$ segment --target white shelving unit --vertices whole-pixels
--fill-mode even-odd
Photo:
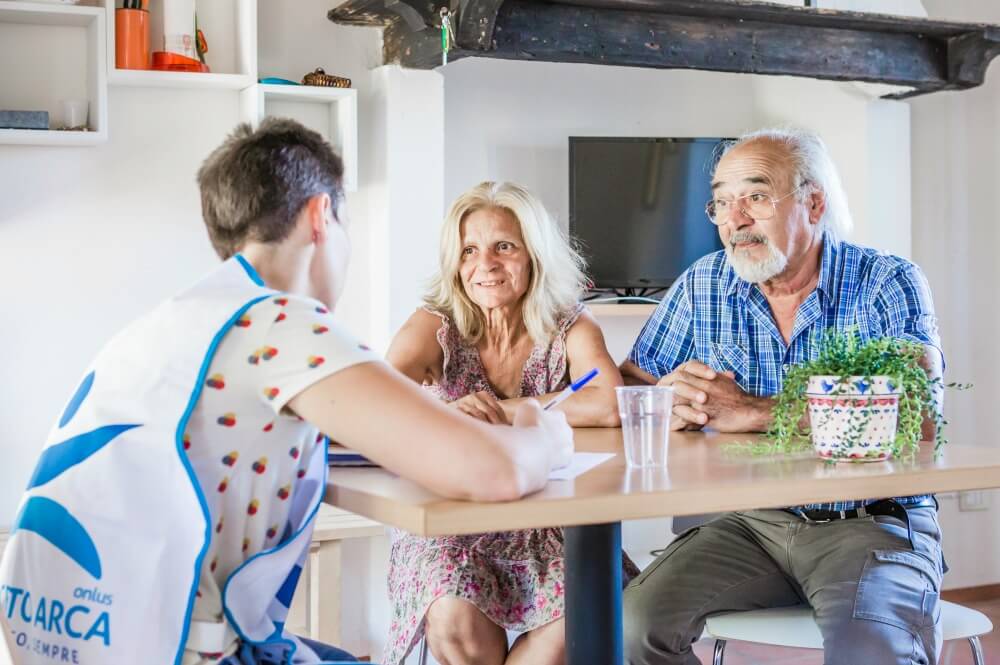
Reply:
[[[345,168],[344,186],[347,191],[357,190],[358,158],[357,131],[357,91],[353,89],[287,85],[255,84],[241,91],[241,110],[244,121],[256,126],[264,116],[278,116],[291,118],[318,132],[335,147],[343,159]]]
[[[111,86],[242,90],[255,84],[257,79],[257,0],[203,0],[197,4],[199,26],[205,34],[208,45],[206,60],[212,71],[207,73],[117,69],[115,65],[115,17],[116,0],[100,0],[106,13],[108,28],[107,49],[108,79]],[[160,50],[158,40],[162,35],[162,7],[154,0],[150,5],[150,51]]]
[[[98,7],[0,0],[0,108],[19,110],[49,110],[51,127],[61,125],[61,100],[88,98],[91,132],[0,129],[0,142],[42,145],[92,145],[108,139],[107,86],[232,90],[239,93],[242,119],[256,126],[264,116],[288,116],[319,132],[340,152],[345,164],[344,186],[350,192],[358,188],[357,90],[306,86],[257,84],[257,0],[199,0],[198,21],[207,38],[209,48],[206,58],[212,73],[196,73],[141,70],[120,70],[115,67],[115,0],[94,0]],[[151,48],[156,51],[158,35],[162,35],[162,17],[156,14],[163,7],[155,0],[151,1]],[[81,34],[67,35],[63,28],[76,30]]]
[[[101,8],[95,7],[0,0],[0,108],[20,110],[48,110],[50,118],[50,127],[58,127],[62,121],[61,99],[87,99],[89,103],[88,116],[89,132],[48,130],[0,129],[0,144],[56,145],[90,145],[105,142],[108,138],[105,13]]]

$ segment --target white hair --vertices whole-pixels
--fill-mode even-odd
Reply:
[[[461,224],[468,215],[481,209],[498,209],[508,211],[517,222],[530,259],[531,278],[523,300],[522,314],[528,334],[536,344],[547,344],[557,329],[559,317],[574,308],[585,289],[585,262],[538,199],[521,186],[511,183],[485,181],[465,192],[454,201],[446,217],[441,231],[439,272],[432,280],[424,301],[431,308],[450,314],[461,336],[471,342],[478,341],[484,333],[486,324],[483,312],[466,293],[459,272],[462,251]]]
[[[788,259],[780,250],[770,243],[766,235],[745,230],[741,230],[733,233],[725,244],[725,251],[730,264],[741,279],[751,283],[765,283],[783,272],[787,267]],[[762,261],[752,261],[733,247],[740,242],[753,242],[762,243],[769,255]]]
[[[793,161],[795,184],[800,186],[806,184],[824,193],[826,207],[819,226],[835,244],[845,240],[853,228],[853,222],[839,174],[822,139],[815,132],[794,128],[766,128],[745,134],[726,146],[722,155],[741,145],[755,141],[770,141],[786,147]],[[806,200],[811,190],[807,185],[798,194],[800,200]]]

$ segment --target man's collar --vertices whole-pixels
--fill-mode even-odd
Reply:
[[[827,299],[836,291],[836,277],[835,273],[838,247],[836,242],[825,231],[822,238],[822,245],[820,271],[817,288]],[[727,282],[723,285],[726,296],[730,296],[739,291],[740,295],[744,297],[752,285],[738,276],[731,264],[727,255],[726,261],[727,269],[724,278]]]
[[[832,297],[835,293],[837,284],[836,267],[838,256],[838,243],[828,234],[824,232],[822,240],[823,244],[821,257],[820,274],[817,284],[817,289],[821,291],[826,298]]]

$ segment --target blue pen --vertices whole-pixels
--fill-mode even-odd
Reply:
[[[548,410],[557,406],[583,387],[599,374],[598,368],[595,368],[576,381],[562,391],[553,399],[544,406],[543,410]]]

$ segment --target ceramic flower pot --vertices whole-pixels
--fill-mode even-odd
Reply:
[[[813,446],[821,458],[834,461],[866,462],[888,460],[892,455],[892,444],[896,434],[900,393],[894,380],[888,376],[865,377],[811,376],[806,390]]]

